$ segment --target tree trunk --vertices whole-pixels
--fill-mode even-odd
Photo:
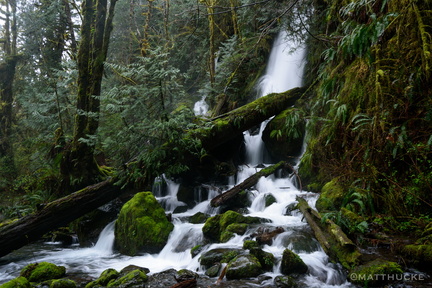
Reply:
[[[319,242],[326,253],[333,261],[340,262],[347,270],[359,264],[361,254],[354,243],[349,239],[339,226],[332,221],[328,219],[326,221],[322,221],[320,214],[309,206],[305,199],[297,197],[298,204],[297,206],[303,214],[306,220],[312,229],[316,238]]]
[[[14,250],[33,242],[37,240],[46,233],[55,229],[63,226],[108,202],[118,197],[126,191],[115,185],[113,178],[105,181],[88,187],[64,197],[51,202],[35,213],[26,216],[10,224],[5,226],[0,229],[0,257],[6,255]]]
[[[229,201],[239,193],[242,191],[251,187],[257,183],[262,176],[266,177],[276,172],[280,168],[286,168],[290,166],[284,161],[282,161],[269,167],[263,169],[244,180],[243,182],[237,185],[223,193],[213,198],[210,203],[212,207],[217,207],[222,205]]]
[[[81,29],[81,39],[77,57],[78,67],[78,83],[77,110],[75,118],[75,123],[74,134],[71,151],[66,152],[62,160],[61,170],[63,175],[63,180],[62,189],[66,190],[70,190],[70,180],[78,184],[73,185],[72,190],[97,182],[100,178],[99,168],[94,158],[95,146],[99,121],[101,86],[103,75],[104,65],[107,55],[109,40],[112,29],[112,23],[114,14],[114,10],[117,0],[111,0],[109,5],[106,0],[85,0],[83,3],[83,21]]]

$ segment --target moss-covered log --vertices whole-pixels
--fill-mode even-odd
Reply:
[[[88,187],[64,197],[49,203],[35,213],[26,216],[1,228],[0,233],[0,257],[6,255],[14,250],[33,242],[37,240],[46,233],[52,230],[65,225],[87,213],[116,198],[126,191],[114,185],[114,179],[109,179],[105,181]]]
[[[201,140],[203,147],[208,150],[211,150],[226,142],[235,138],[238,134],[251,128],[259,124],[263,121],[283,111],[294,104],[306,91],[306,88],[295,88],[282,93],[274,93],[260,98],[248,104],[231,111],[212,120],[213,125],[209,128],[205,128],[197,129],[191,132],[191,135]]]
[[[286,162],[282,161],[278,163],[263,169],[244,180],[243,182],[237,185],[223,193],[215,197],[211,201],[211,206],[217,207],[222,205],[234,197],[242,191],[251,187],[257,183],[262,176],[266,177],[276,172],[277,169],[290,167]]]
[[[320,214],[309,206],[309,205],[305,199],[297,197],[298,205],[299,210],[303,213],[304,217],[312,229],[316,238],[319,242],[324,250],[333,261],[340,262],[345,268],[350,269],[359,264],[361,254],[354,243],[352,242],[340,228],[340,227],[330,220],[322,221]]]

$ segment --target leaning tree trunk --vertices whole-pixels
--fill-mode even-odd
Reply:
[[[218,207],[233,199],[236,195],[242,191],[251,187],[259,181],[261,177],[266,177],[270,175],[275,173],[278,169],[282,168],[286,168],[290,167],[287,162],[282,161],[269,167],[263,169],[244,180],[243,182],[237,185],[223,193],[213,198],[210,203],[212,207]]]
[[[346,269],[350,269],[358,265],[360,260],[361,254],[356,246],[346,235],[339,226],[329,219],[323,221],[320,214],[309,206],[306,200],[300,197],[297,197],[298,204],[297,206],[312,229],[316,238],[321,245],[323,249],[333,261],[340,262]]]

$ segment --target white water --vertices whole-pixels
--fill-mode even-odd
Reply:
[[[55,245],[50,245],[39,251],[23,252],[29,254],[25,259],[13,258],[7,263],[0,263],[0,283],[17,276],[24,265],[36,261],[47,261],[67,267],[68,273],[82,272],[97,278],[102,271],[108,268],[113,268],[119,270],[131,264],[148,268],[153,273],[160,272],[172,268],[179,270],[184,268],[203,273],[198,260],[200,255],[192,258],[190,251],[195,246],[202,243],[203,236],[202,231],[203,224],[191,224],[183,221],[184,217],[193,215],[198,212],[214,215],[218,213],[218,209],[210,208],[209,201],[219,193],[216,189],[209,189],[208,198],[204,200],[200,192],[198,197],[201,202],[193,208],[181,214],[173,214],[174,229],[170,236],[167,244],[159,254],[148,254],[132,257],[116,254],[112,248],[114,237],[114,224],[110,223],[102,232],[94,247],[83,249],[78,247],[62,248]],[[264,245],[263,250],[272,253],[278,260],[272,272],[265,273],[273,278],[280,274],[280,262],[284,249],[288,248],[296,252],[309,267],[309,272],[300,280],[308,287],[351,287],[342,273],[340,268],[329,262],[328,258],[312,235],[309,228],[298,212],[286,216],[287,206],[296,202],[296,196],[304,196],[313,208],[317,197],[314,193],[298,190],[289,178],[282,178],[275,176],[260,179],[252,191],[251,203],[247,215],[261,217],[272,220],[268,227],[283,227],[286,231],[276,237],[272,245]],[[304,50],[300,49],[292,54],[287,53],[292,49],[283,42],[285,36],[283,31],[275,42],[275,47],[272,51],[266,74],[262,79],[260,89],[260,96],[273,92],[280,92],[301,85],[302,63]],[[262,168],[253,168],[253,165],[263,163],[263,144],[261,138],[261,132],[267,123],[263,123],[259,133],[255,136],[245,132],[245,139],[249,157],[249,165],[240,166],[237,176],[227,179],[227,188],[239,183]],[[156,185],[154,194],[167,211],[172,212],[177,206],[185,204],[177,200],[177,195],[179,184],[162,177],[156,180],[160,183],[165,180],[167,190],[161,189],[162,185]],[[210,244],[205,250],[221,247],[241,248],[244,240],[251,236],[247,234],[242,236],[237,236],[226,243]],[[277,201],[271,205],[265,208],[265,198],[266,194],[272,194]],[[199,113],[203,113],[205,108],[198,108]],[[268,280],[267,285],[271,285],[273,280]],[[200,102],[197,107],[202,107]]]

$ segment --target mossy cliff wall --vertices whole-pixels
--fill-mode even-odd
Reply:
[[[431,39],[432,27],[426,24],[432,21],[432,3],[428,1],[403,0],[399,1],[362,1],[328,0],[318,2],[315,18],[311,19],[311,31],[314,36],[309,41],[307,83],[314,84],[315,95],[308,107],[308,148],[301,164],[301,175],[317,187],[337,177],[346,190],[369,191],[375,207],[379,207],[380,211],[394,215],[430,212],[430,178],[432,174],[432,116]]]

